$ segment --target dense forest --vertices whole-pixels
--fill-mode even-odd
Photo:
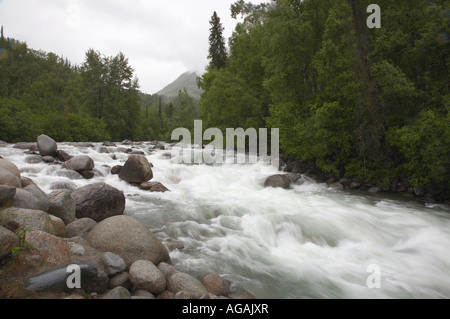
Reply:
[[[123,53],[108,57],[92,49],[85,53],[85,61],[80,65],[74,65],[69,61],[53,53],[48,53],[28,48],[27,44],[4,36],[2,26],[2,34],[0,40],[0,139],[8,142],[33,141],[41,134],[46,134],[58,141],[104,141],[108,140],[119,141],[126,139],[139,140],[168,140],[173,129],[184,125],[188,126],[187,121],[192,122],[198,114],[199,102],[191,98],[186,91],[180,90],[178,96],[164,102],[161,96],[145,94],[139,91],[139,83],[133,69]]]
[[[366,21],[370,14],[366,9],[373,1],[363,0],[282,0],[256,5],[239,0],[231,6],[231,17],[241,18],[226,46],[219,15],[215,12],[211,18],[209,64],[206,72],[197,80],[204,91],[199,102],[191,98],[187,91],[180,91],[176,99],[166,101],[157,95],[147,95],[139,91],[139,83],[124,54],[108,57],[92,49],[87,52],[83,65],[74,65],[63,57],[28,48],[26,44],[2,35],[0,41],[0,139],[10,142],[31,141],[44,132],[59,141],[146,140],[159,139],[169,141],[172,130],[177,127],[192,128],[194,119],[203,119],[203,127],[233,128],[272,127],[280,129],[280,147],[283,153],[295,160],[314,163],[320,170],[338,176],[356,176],[370,183],[387,184],[396,179],[409,179],[412,185],[435,184],[450,188],[450,96],[449,92],[450,16],[447,0],[377,0],[381,12],[381,28],[368,28]]]
[[[409,178],[412,185],[438,184],[450,186],[450,129],[449,96],[450,15],[447,0],[376,1],[381,9],[381,28],[369,28],[366,22],[370,15],[366,9],[373,1],[360,0],[280,0],[265,4],[255,5],[241,0],[234,3],[231,9],[233,17],[243,17],[229,40],[229,48],[224,62],[220,50],[220,25],[214,15],[211,20],[210,56],[211,62],[200,83],[205,91],[201,101],[201,115],[208,127],[280,127],[280,147],[285,154],[296,160],[313,163],[324,172],[339,176],[358,176],[366,182],[389,185],[392,180]]]

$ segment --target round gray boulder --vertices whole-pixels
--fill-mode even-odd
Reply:
[[[129,268],[135,261],[142,260],[148,260],[156,264],[163,262],[168,262],[170,258],[167,250],[158,238],[146,227],[134,218],[126,215],[122,215],[109,218],[102,221],[90,231],[87,237],[88,243],[93,247],[104,252],[111,252],[122,257]]]
[[[76,208],[76,218],[82,218],[87,217],[99,222],[110,217],[123,214],[125,207],[125,197],[123,192],[105,183],[99,183],[91,184],[80,188],[72,192],[71,195],[75,202]]]
[[[52,156],[57,155],[57,145],[55,141],[53,139],[46,135],[40,135],[37,139],[37,145],[41,156]]]

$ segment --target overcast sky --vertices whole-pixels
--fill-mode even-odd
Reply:
[[[231,35],[237,21],[230,17],[230,7],[234,0],[66,0],[0,0],[0,25],[4,26],[5,37],[10,37],[26,42],[30,48],[53,52],[68,58],[71,62],[81,64],[84,60],[85,52],[92,47],[108,57],[121,52],[125,54],[139,79],[142,92],[154,94],[177,78],[182,73],[192,70],[203,72],[206,65],[208,52],[209,20],[216,10],[225,28],[224,35],[226,39]],[[254,3],[266,2],[255,0]]]

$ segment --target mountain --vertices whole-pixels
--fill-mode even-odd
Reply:
[[[180,90],[186,89],[190,96],[194,99],[200,99],[200,96],[203,92],[203,90],[199,89],[197,85],[197,72],[185,72],[176,79],[175,81],[168,85],[163,89],[155,94],[161,95],[169,99],[177,97]]]

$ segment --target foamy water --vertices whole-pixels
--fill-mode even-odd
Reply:
[[[103,181],[123,191],[127,199],[125,214],[135,217],[152,229],[159,229],[158,237],[169,238],[182,242],[185,248],[170,253],[173,265],[178,269],[200,277],[212,272],[218,272],[232,282],[232,290],[250,290],[257,298],[450,298],[450,207],[445,205],[425,205],[414,202],[364,194],[360,195],[334,190],[303,177],[289,190],[262,187],[266,178],[279,172],[267,163],[248,165],[226,164],[213,166],[177,164],[167,156],[170,151],[159,150],[153,153],[148,150],[149,143],[143,144],[139,150],[144,151],[149,161],[153,163],[154,180],[163,183],[172,192],[152,193],[140,190],[119,179],[117,175],[109,175],[105,166],[123,165],[129,155],[117,151],[115,147],[107,148],[118,157],[114,161],[109,154],[99,153],[100,143],[93,148],[84,148],[59,143],[58,147],[73,155],[85,154],[92,157],[98,170],[106,175],[89,180],[72,180],[79,187],[90,183]],[[27,155],[11,146],[0,148],[0,155],[16,164],[24,176],[30,178],[49,194],[52,182],[69,180],[58,175],[59,165],[29,164],[25,161]],[[366,271],[371,264],[380,268],[380,288],[369,288],[366,281],[374,273]]]

